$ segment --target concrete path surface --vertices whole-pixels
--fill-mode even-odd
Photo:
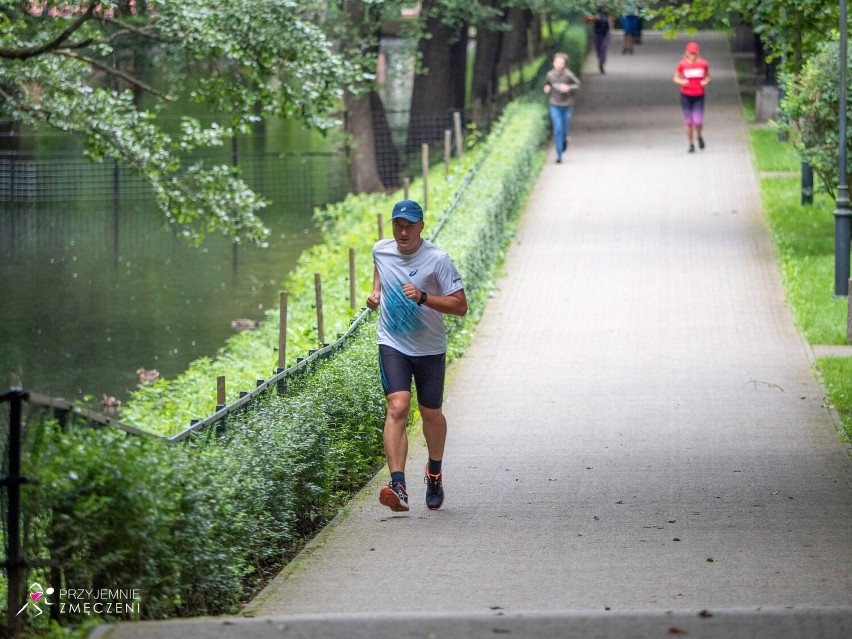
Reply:
[[[377,504],[377,492],[388,476],[382,472],[328,529],[248,607],[249,619],[121,625],[96,631],[98,637],[367,637],[566,636],[819,637],[852,637],[852,466],[812,371],[810,353],[792,324],[760,213],[757,178],[751,162],[727,40],[715,33],[697,36],[713,78],[707,97],[706,150],[688,155],[673,72],[685,44],[649,34],[633,56],[621,56],[616,42],[604,77],[588,60],[565,161],[557,166],[552,149],[509,253],[498,296],[490,302],[472,346],[451,372],[445,407],[450,429],[444,465],[447,500],[440,512],[426,510],[420,477],[426,457],[422,442],[412,446],[408,470],[412,513],[398,516]]]

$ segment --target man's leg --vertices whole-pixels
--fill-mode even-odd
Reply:
[[[440,408],[428,408],[421,405],[420,410],[423,423],[423,433],[427,444],[428,458],[424,478],[426,485],[426,492],[425,499],[427,507],[431,510],[437,510],[442,506],[444,499],[442,468],[442,462],[447,432],[447,421]]]
[[[441,408],[434,409],[425,407],[420,404],[419,408],[423,424],[423,433],[426,441],[429,458],[435,461],[441,461],[443,457],[447,431],[447,423]]]
[[[387,396],[388,407],[384,429],[384,445],[388,467],[391,472],[404,472],[408,448],[408,443],[406,427],[410,410],[411,393],[405,391],[393,392]]]
[[[429,509],[436,510],[440,508],[444,499],[442,475],[442,462],[447,432],[447,423],[442,411],[443,394],[445,378],[446,358],[445,354],[419,358],[414,368],[414,377],[418,395],[419,408],[421,416],[424,436],[427,445],[428,457],[424,479],[426,486],[426,504]]]
[[[379,502],[395,512],[407,512],[409,508],[404,472],[408,446],[406,427],[408,419],[411,399],[412,363],[410,358],[392,348],[385,345],[379,345],[379,361],[382,384],[387,400],[387,411],[383,435],[386,457],[391,476],[389,484],[380,490]]]

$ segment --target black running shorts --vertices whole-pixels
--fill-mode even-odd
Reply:
[[[389,346],[379,344],[379,360],[382,384],[385,395],[401,391],[411,392],[412,377],[416,385],[418,403],[426,408],[436,409],[441,408],[442,404],[445,374],[445,353],[436,355],[418,356],[412,356],[406,355]]]

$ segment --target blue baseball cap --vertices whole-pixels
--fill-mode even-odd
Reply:
[[[404,200],[397,202],[394,206],[391,219],[403,218],[413,223],[423,220],[423,212],[421,206],[416,202],[412,200]]]

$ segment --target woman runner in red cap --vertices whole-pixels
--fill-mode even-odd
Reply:
[[[699,149],[705,149],[705,143],[702,136],[703,125],[704,88],[711,80],[707,61],[699,57],[699,45],[694,42],[689,42],[685,49],[685,55],[678,65],[672,80],[681,87],[681,94],[680,99],[685,121],[686,131],[689,144],[688,152],[693,154],[695,150],[694,139],[694,130],[697,134]]]

